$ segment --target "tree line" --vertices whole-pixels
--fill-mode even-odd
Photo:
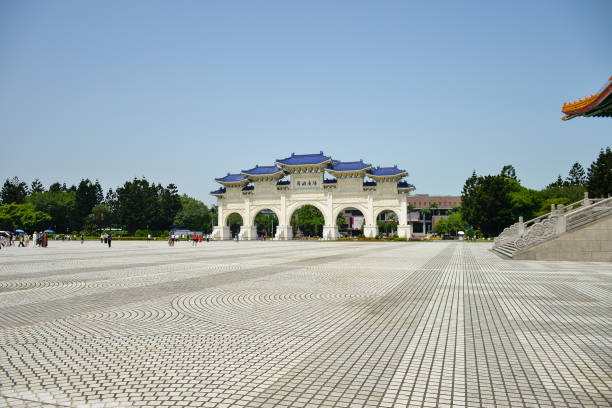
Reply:
[[[493,237],[498,235],[507,227],[517,222],[519,216],[523,216],[525,221],[549,212],[552,204],[561,204],[565,205],[579,201],[584,197],[584,193],[588,191],[590,198],[602,198],[612,194],[612,150],[608,147],[601,150],[599,156],[592,163],[586,172],[578,162],[574,163],[565,179],[559,175],[556,180],[540,190],[530,189],[522,186],[516,175],[515,168],[511,165],[504,166],[499,174],[482,176],[478,175],[474,172],[466,181],[463,187],[460,214],[461,226],[479,230],[487,237]]]
[[[15,176],[5,181],[0,192],[0,229],[13,231],[20,228],[28,232],[50,228],[59,233],[92,233],[111,228],[124,230],[127,235],[144,235],[151,233],[156,236],[165,235],[172,227],[199,230],[209,233],[216,222],[216,207],[209,208],[202,202],[184,194],[180,196],[177,186],[173,184],[165,186],[150,182],[145,178],[133,178],[114,190],[110,188],[105,195],[99,182],[83,178],[78,185],[68,186],[64,183],[54,182],[46,189],[38,178],[29,185]]]

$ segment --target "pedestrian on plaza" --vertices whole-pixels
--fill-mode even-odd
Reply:
[[[38,235],[36,231],[34,231],[32,239],[33,243],[33,247],[35,247],[37,244],[38,239]]]
[[[48,233],[44,231],[41,242],[42,247],[47,247],[48,243]]]
[[[20,234],[19,239],[19,247],[25,247],[24,242],[24,235],[22,234]]]
[[[103,243],[103,237],[104,239],[103,234],[104,233],[101,233],[100,238],[100,242]]]
[[[112,238],[112,234],[108,234],[107,240],[108,244],[109,249],[111,246]]]
[[[149,233],[147,237],[147,241],[150,242],[151,238],[151,234]]]
[[[192,242],[192,246],[197,246],[198,241],[197,238],[197,234],[195,233],[194,232]]]
[[[198,243],[201,243],[202,241],[202,235],[198,235]]]
[[[84,235],[82,232],[81,237],[81,244],[85,243],[84,242]]]
[[[25,247],[28,247],[29,243],[29,234],[26,233],[24,237],[24,241]]]

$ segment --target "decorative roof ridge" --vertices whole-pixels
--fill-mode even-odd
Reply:
[[[605,84],[596,94],[591,93],[590,96],[586,96],[572,102],[563,102],[562,112],[567,115],[561,119],[566,120],[569,118],[567,116],[583,113],[583,112],[587,111],[590,106],[597,105],[609,96],[612,92],[612,75],[609,79]]]

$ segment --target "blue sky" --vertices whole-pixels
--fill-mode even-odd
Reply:
[[[212,178],[298,153],[324,152],[342,161],[363,159],[376,165],[398,165],[408,171],[417,193],[458,194],[473,169],[481,174],[498,173],[504,164],[513,164],[524,185],[538,189],[565,174],[576,160],[588,168],[603,146],[612,145],[612,119],[585,118],[562,122],[561,103],[596,92],[612,74],[611,1],[444,2],[372,1],[243,1],[0,1],[0,118],[1,178],[17,176],[29,182],[38,176],[46,186],[55,180],[75,184],[82,178],[99,179],[106,190],[136,176],[165,184],[175,182],[183,192],[213,204],[208,192],[218,187]]]

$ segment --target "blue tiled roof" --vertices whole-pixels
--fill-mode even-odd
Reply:
[[[257,166],[251,169],[246,170],[242,170],[242,172],[240,173],[251,175],[264,175],[278,173],[276,172],[282,171],[282,169],[275,165],[271,166],[258,166],[257,164]]]
[[[331,159],[331,157],[325,156],[321,150],[319,154],[315,154],[295,155],[294,153],[289,157],[282,159],[275,160],[277,162],[286,165],[300,165],[317,164],[322,163]]]
[[[221,178],[214,179],[218,182],[236,182],[248,179],[245,175],[241,174],[232,174],[228,173],[227,175]]]
[[[252,185],[248,185],[244,187],[243,186],[242,191],[250,191],[254,190],[254,186]]]
[[[337,179],[324,179],[323,182],[323,184],[335,184],[337,183]]]
[[[277,186],[280,185],[288,185],[290,184],[290,180],[280,180],[277,182]]]
[[[349,162],[333,161],[332,163],[331,170],[338,171],[350,171],[363,170],[371,167],[371,164],[364,163],[362,159],[359,161]]]
[[[401,181],[397,183],[397,187],[400,188],[415,188],[415,186],[405,181]]]
[[[219,189],[214,191],[210,192],[211,195],[217,195],[226,193],[226,188],[223,187]]]
[[[364,181],[363,184],[364,187],[372,187],[377,185],[378,184],[374,181]]]
[[[387,176],[398,175],[402,173],[406,173],[406,170],[398,169],[397,165],[393,167],[379,167],[373,168],[368,172],[371,174],[377,176]]]

